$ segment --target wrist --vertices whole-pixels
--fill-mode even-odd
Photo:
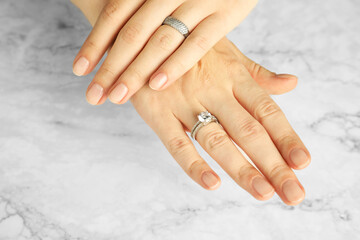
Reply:
[[[70,0],[71,3],[81,10],[81,11],[90,23],[93,27],[99,15],[104,7],[107,3],[109,1],[103,0]]]

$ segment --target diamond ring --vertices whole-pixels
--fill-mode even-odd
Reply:
[[[189,30],[187,26],[181,21],[177,19],[170,16],[166,17],[162,24],[163,25],[167,25],[175,29],[181,33],[185,38],[189,35]]]
[[[202,127],[207,125],[212,122],[220,123],[219,122],[217,119],[217,118],[207,111],[203,111],[205,112],[201,112],[197,117],[198,117],[198,121],[194,126],[191,131],[191,136],[195,141],[196,139],[196,134]]]

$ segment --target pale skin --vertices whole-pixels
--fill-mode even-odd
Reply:
[[[269,200],[276,192],[284,203],[288,205],[296,205],[303,201],[305,195],[305,191],[292,169],[303,169],[310,164],[310,153],[292,127],[279,107],[268,94],[281,94],[289,91],[296,86],[297,77],[286,74],[276,74],[267,70],[244,56],[225,36],[192,68],[164,91],[155,91],[146,84],[131,98],[131,102],[144,120],[156,133],[174,158],[191,179],[207,190],[217,189],[221,183],[220,178],[201,156],[197,152],[191,140],[186,133],[197,121],[197,114],[207,109],[218,118],[222,126],[212,123],[200,129],[195,139],[238,185],[251,194],[256,200]],[[78,5],[92,25],[101,11],[101,2],[84,7]],[[236,147],[240,146],[250,158],[258,169],[251,165]]]
[[[111,50],[90,84],[86,94],[87,100],[90,104],[97,105],[102,103],[106,98],[115,103],[124,103],[150,79],[150,87],[156,90],[161,90],[166,88],[179,78],[199,61],[208,50],[214,46],[217,42],[240,23],[250,12],[256,4],[258,0],[105,0],[100,15],[97,19],[91,32],[74,60],[73,70],[75,74],[81,76],[90,73],[99,62],[109,47],[113,44]],[[170,15],[182,21],[189,29],[191,33],[186,39],[176,30],[166,25],[161,26],[164,19]],[[80,4],[87,4],[89,0],[73,0]]]

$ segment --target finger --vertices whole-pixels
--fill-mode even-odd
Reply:
[[[109,89],[127,67],[136,57],[141,51],[147,41],[161,24],[163,20],[180,2],[180,0],[175,1],[171,1],[167,4],[161,4],[157,1],[146,1],[143,5],[131,18],[123,27],[120,31],[111,50],[96,74],[92,82],[90,83],[87,94],[87,99],[89,103],[95,105],[101,102],[102,98],[106,99],[108,94]],[[123,97],[127,95],[129,91],[129,88],[123,84],[118,92]],[[91,90],[95,84],[98,89],[102,88],[102,92],[98,94],[94,94]],[[141,71],[136,72],[132,71],[133,74],[143,76]],[[97,93],[101,91],[96,91]]]
[[[161,140],[169,152],[181,167],[187,174],[191,178],[201,186],[208,190],[214,190],[218,188],[221,183],[221,179],[201,157],[198,153],[193,144],[189,138],[184,131],[182,124],[176,119],[174,115],[166,114],[161,114],[161,117],[155,118],[157,117],[152,118],[153,122],[149,124],[154,130]]]
[[[264,176],[248,162],[236,147],[221,126],[215,123],[211,123],[199,129],[196,138],[197,140],[203,148],[227,173],[236,183],[258,200],[269,200],[274,194],[274,189]],[[188,117],[181,116],[187,128],[191,129],[196,122],[196,117],[193,115],[188,115]]]
[[[267,94],[274,95],[280,95],[291,91],[296,88],[297,84],[297,77],[293,76],[294,75],[282,74],[277,74],[273,77],[258,77],[254,79],[259,85],[259,86],[265,90]]]
[[[143,1],[139,0],[124,1],[112,0],[106,5],[105,5],[96,22],[92,30],[79,51],[74,60],[73,69],[74,74],[80,76],[85,75],[91,72],[102,58],[109,46],[115,39],[117,34],[129,17],[133,15],[136,10],[140,7]]]
[[[311,161],[310,153],[307,149],[286,118],[286,117],[279,107],[263,89],[257,87],[256,82],[252,81],[241,81],[234,85],[234,94],[237,99],[248,112],[258,121],[264,126],[283,157],[292,168],[297,169],[302,169],[309,165]]]
[[[240,60],[244,65],[255,81],[269,94],[282,94],[288,92],[292,90],[296,87],[297,83],[297,77],[293,75],[289,74],[277,74],[268,70],[259,64],[246,57],[244,54],[239,51]]]
[[[151,37],[146,45],[135,59],[121,75],[114,85],[109,90],[109,100],[115,103],[124,103],[139,89],[148,81],[151,75],[181,44],[184,40],[184,37],[175,29],[166,25],[161,25]],[[181,5],[171,16],[184,22],[189,27],[190,31],[203,19],[214,11],[216,10],[211,4],[207,4],[200,8],[192,6],[196,3],[189,1]],[[120,93],[123,86],[127,87],[128,91],[126,95]]]
[[[296,87],[297,83],[297,77],[293,75],[289,74],[277,74],[268,70],[247,57],[238,49],[234,43],[225,37],[223,37],[214,47],[214,49],[221,53],[227,50],[231,55],[235,54],[238,58],[238,63],[244,65],[255,81],[269,94],[283,94],[292,90]]]
[[[231,137],[245,152],[255,164],[260,171],[264,174],[274,187],[277,193],[283,201],[285,203],[289,205],[295,205],[299,203],[303,200],[305,195],[304,190],[294,173],[281,156],[271,139],[262,125],[258,122],[231,96],[217,93],[209,93],[212,94],[212,98],[207,98],[206,102],[203,103],[205,107],[214,114]]]
[[[149,83],[150,87],[156,90],[160,90],[165,89],[189,70],[214,46],[216,42],[220,40],[222,36],[226,34],[227,29],[223,28],[224,22],[224,18],[220,14],[214,13],[203,20],[191,33],[185,40],[183,44],[167,59],[151,77]]]

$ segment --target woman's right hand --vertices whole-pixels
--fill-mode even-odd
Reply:
[[[199,155],[190,139],[184,132],[192,128],[197,121],[197,113],[207,110],[217,117],[223,128],[215,123],[211,123],[201,128],[197,134],[196,139],[204,149],[230,176],[236,183],[258,200],[266,200],[272,197],[275,190],[286,205],[297,205],[305,198],[305,191],[291,168],[296,169],[304,169],[310,162],[310,154],[287,120],[284,114],[267,93],[273,93],[277,94],[288,91],[296,85],[297,78],[290,75],[277,75],[259,66],[247,58],[227,39],[225,37],[209,52],[187,73],[180,79],[166,90],[160,92],[152,90],[146,85],[130,99],[141,116],[160,138],[168,150],[183,169],[192,179],[206,189],[211,190],[218,188],[220,181],[219,177]],[[259,170],[250,164],[244,157],[233,142],[242,148]]]
[[[238,25],[251,11],[255,7],[257,0],[162,0],[102,0],[106,3],[91,32],[74,59],[73,70],[76,75],[83,76],[90,73],[100,61],[108,48],[113,45],[104,60],[88,87],[86,96],[89,103],[95,105],[102,104],[108,97],[111,102],[118,104],[124,104],[139,89],[149,81],[150,86],[156,90],[162,90],[169,86],[198,62],[206,52],[210,49],[224,36]],[[183,31],[178,31],[162,23],[169,15],[187,26],[181,26]],[[81,4],[89,5],[88,0],[72,0]],[[190,31],[188,38],[186,34],[185,29]]]

